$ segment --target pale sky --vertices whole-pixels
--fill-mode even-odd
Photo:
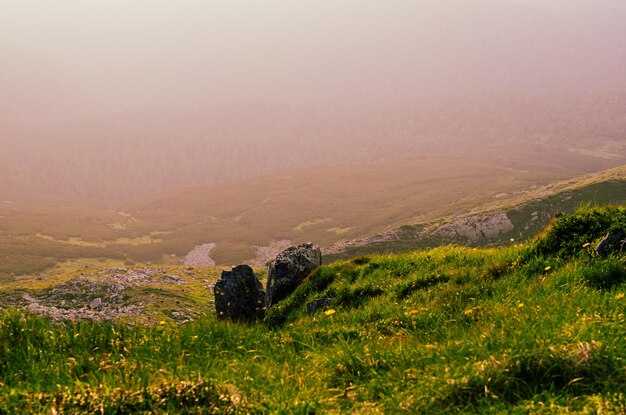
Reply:
[[[159,107],[191,107],[246,101],[273,101],[289,103],[376,102],[412,99],[428,93],[452,93],[584,87],[591,81],[609,84],[618,76],[612,68],[623,61],[623,39],[617,39],[622,15],[613,12],[624,0],[329,0],[325,1],[303,0],[131,0],[0,0],[0,49],[5,61],[0,71],[0,87],[13,96],[30,93],[26,100],[63,93],[69,103],[75,94],[95,109],[120,110]]]
[[[562,11],[570,11],[611,9],[612,8],[622,8],[626,7],[623,0],[501,0],[499,1],[515,3],[532,6],[545,8]]]

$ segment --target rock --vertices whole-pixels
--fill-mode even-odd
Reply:
[[[90,308],[95,309],[99,307],[102,303],[102,299],[100,298],[96,298],[89,304]]]
[[[485,216],[476,215],[458,219],[440,226],[435,230],[435,234],[447,240],[455,240],[459,238],[472,242],[484,240],[488,241],[495,240],[513,230],[514,226],[504,211]]]
[[[124,285],[117,283],[118,284],[114,284],[109,287],[108,290],[111,294],[112,295],[116,295],[124,291],[126,287]]]
[[[327,297],[324,297],[317,299],[308,303],[307,304],[307,311],[309,315],[312,315],[319,311],[326,309],[334,300],[334,298]]]
[[[267,308],[279,302],[292,293],[313,270],[320,266],[322,261],[320,248],[312,243],[306,243],[297,246],[289,247],[277,256],[275,260],[270,264],[269,269],[267,287]]]
[[[223,319],[228,319],[236,321],[252,321],[263,318],[265,314],[265,295],[262,285],[250,266],[246,265],[240,265],[229,271],[222,271],[221,279],[217,281],[214,287],[215,301],[215,306],[218,318]]]
[[[625,243],[626,235],[626,231],[623,229],[616,229],[608,232],[606,236],[600,241],[595,250],[596,256],[601,257],[605,257],[613,253],[621,251]]]
[[[36,298],[35,300],[28,292],[24,292],[26,293],[23,293],[22,298],[26,301],[30,303],[36,302]]]
[[[190,320],[191,318],[191,317],[188,313],[177,311],[173,311],[172,313],[171,311],[172,318],[173,318],[177,320],[181,320],[185,319],[186,320]]]
[[[178,284],[185,284],[186,282],[183,278],[176,275],[165,275],[159,279],[159,282],[169,283]]]

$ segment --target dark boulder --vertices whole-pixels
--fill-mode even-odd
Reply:
[[[312,315],[319,311],[325,310],[334,300],[334,298],[328,297],[323,297],[318,299],[317,299],[307,303],[307,311],[309,315]]]
[[[624,245],[626,237],[626,231],[623,229],[616,229],[611,231],[600,241],[595,250],[598,257],[605,257],[613,253],[616,253],[621,251]]]
[[[252,321],[263,318],[265,314],[265,295],[262,285],[250,266],[246,265],[240,265],[229,271],[222,271],[221,279],[217,281],[214,287],[215,301],[215,306],[218,318],[223,319],[229,319],[235,321]]]
[[[296,246],[290,247],[278,255],[274,261],[270,264],[269,269],[267,287],[267,305],[268,307],[279,302],[292,293],[313,270],[320,266],[322,261],[320,248],[312,243],[307,243]]]

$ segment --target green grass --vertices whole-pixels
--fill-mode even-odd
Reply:
[[[595,244],[607,229],[622,220],[626,208],[583,208],[574,215],[563,217],[536,239],[521,247],[481,249],[448,246],[396,255],[365,256],[325,266],[312,273],[293,295],[270,310],[265,321],[255,324],[234,324],[205,317],[188,324],[152,326],[80,322],[59,324],[14,310],[4,311],[0,318],[0,413],[92,413],[256,413],[260,414],[365,413],[541,413],[625,413],[626,399],[622,388],[626,381],[626,260],[622,255],[599,259],[591,256],[583,241]],[[305,302],[324,296],[336,298],[328,311],[308,316]],[[609,218],[598,226],[576,227],[585,218]]]

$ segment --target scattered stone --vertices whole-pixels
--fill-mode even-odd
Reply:
[[[621,251],[624,246],[626,242],[626,231],[623,229],[616,229],[608,232],[606,236],[600,241],[595,250],[596,256],[600,257],[604,257],[608,256],[613,253]]]
[[[137,316],[145,311],[143,304],[130,305],[119,295],[129,288],[154,283],[153,278],[163,273],[164,269],[143,269],[131,270],[124,268],[113,268],[96,273],[88,273],[89,277],[80,275],[65,282],[40,295],[34,296],[26,292],[22,296],[22,307],[38,314],[50,316],[53,320],[113,320],[123,317]]]
[[[307,311],[309,315],[312,315],[319,311],[325,310],[334,300],[334,298],[328,297],[323,297],[318,299],[317,299],[307,303]]]
[[[313,270],[320,266],[322,262],[321,251],[319,247],[311,243],[307,243],[288,248],[278,255],[274,261],[270,264],[269,269],[267,287],[267,308],[279,302],[292,293]]]
[[[76,309],[65,309],[53,306],[48,306],[33,302],[26,307],[29,311],[41,315],[46,315],[54,320],[61,321],[68,320],[72,321],[85,320],[105,320],[109,321],[117,319],[121,317],[126,317],[140,315],[144,310],[144,306],[134,305],[130,305],[125,307],[113,308],[104,307],[100,310],[94,310],[87,307],[83,307]]]
[[[22,298],[24,300],[30,303],[36,302],[36,299],[32,298],[28,292],[25,293],[23,293]]]
[[[265,314],[265,295],[262,285],[250,266],[246,265],[240,265],[229,271],[222,271],[221,279],[217,281],[214,287],[215,301],[215,306],[218,318],[223,319],[228,319],[236,321],[252,321],[263,318]]]
[[[176,275],[166,275],[157,280],[160,282],[168,283],[181,284],[186,284],[186,282],[183,278]]]
[[[192,320],[192,316],[188,313],[183,312],[179,311],[173,311],[172,313],[171,311],[172,318],[176,319],[177,320],[183,320],[190,321]]]
[[[126,287],[122,284],[117,283],[110,286],[109,285],[108,292],[111,294],[109,295],[116,296],[120,293],[126,289]]]
[[[43,275],[39,275],[34,278],[39,281],[40,281],[44,279],[44,276]]]

